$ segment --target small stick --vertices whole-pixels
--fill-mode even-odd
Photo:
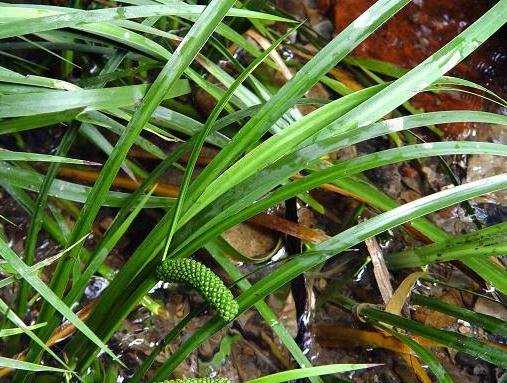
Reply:
[[[372,237],[365,240],[365,243],[369,253],[372,261],[374,274],[383,300],[386,305],[389,302],[393,294],[393,289],[390,280],[390,275],[385,262],[382,251],[375,237]]]

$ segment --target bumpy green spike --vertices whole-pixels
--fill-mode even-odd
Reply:
[[[229,379],[225,378],[182,378],[178,379],[165,381],[162,383],[230,383]]]
[[[225,321],[231,321],[236,315],[238,311],[238,305],[229,289],[224,284],[222,280],[208,268],[195,260],[187,259],[167,259],[157,267],[157,277],[164,281],[169,282],[185,283],[196,289],[203,297],[218,313]],[[207,383],[207,381],[202,381],[202,383]]]

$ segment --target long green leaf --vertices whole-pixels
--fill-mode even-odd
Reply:
[[[497,334],[503,336],[507,336],[507,324],[503,320],[487,315],[479,313],[460,307],[446,303],[444,301],[418,294],[413,294],[411,297],[411,302],[416,305],[420,305],[466,321],[474,324],[494,334]]]
[[[97,165],[99,164],[90,161],[75,159],[53,155],[40,154],[27,152],[17,152],[5,150],[0,150],[0,161],[24,161],[39,162],[62,163],[70,164],[91,165]]]
[[[454,383],[450,375],[442,365],[438,359],[428,350],[424,347],[409,337],[386,328],[385,330],[389,332],[397,338],[402,342],[409,346],[413,351],[428,367],[430,371],[434,374],[437,379],[438,383]]]
[[[219,153],[197,178],[191,193],[200,194],[205,186],[228,166],[230,162],[240,154],[250,145],[261,137],[285,112],[289,107],[293,106],[298,98],[302,96],[326,73],[361,42],[404,6],[409,1],[399,0],[380,0],[346,28],[325,47],[317,53],[313,59],[303,66],[290,81],[286,83],[234,137],[232,141]]]
[[[41,230],[44,212],[47,202],[49,189],[56,175],[58,168],[58,164],[52,164],[49,168],[36,200],[35,203],[36,208],[31,220],[25,245],[25,251],[24,262],[31,267],[35,259],[37,242],[39,231]],[[18,296],[18,307],[17,311],[19,315],[24,316],[27,306],[28,297],[30,292],[28,281],[22,281]],[[66,132],[59,145],[58,150],[58,154],[65,155],[69,150],[76,136],[76,129],[71,128]]]
[[[447,240],[432,244],[386,255],[386,261],[389,267],[394,269],[405,268],[418,267],[437,262],[449,261],[468,257],[472,255],[484,257],[491,256],[502,256],[507,254],[507,223],[501,223],[470,233],[456,236],[452,236]]]
[[[231,85],[226,92],[213,109],[204,126],[197,136],[190,155],[180,188],[180,193],[177,199],[164,251],[163,258],[167,255],[168,249],[177,226],[190,182],[196,164],[201,150],[206,138],[212,131],[219,116],[233,95],[236,90],[267,57],[277,47],[295,30],[291,29],[274,42],[271,46],[253,61],[238,77]]]
[[[25,334],[43,349],[60,364],[67,369],[69,368],[66,363],[47,346],[45,344],[32,330],[30,327],[25,324],[21,318],[20,319],[1,298],[0,300],[0,312],[9,320],[15,325]]]
[[[292,336],[279,320],[275,313],[271,309],[262,299],[255,304],[255,308],[289,351],[300,367],[311,367],[311,362],[299,347]],[[251,285],[238,270],[229,259],[233,255],[238,253],[221,237],[207,243],[206,248],[223,269],[228,273],[232,280],[237,281],[237,285],[244,291],[251,287]],[[322,379],[310,377],[310,381],[317,383]]]
[[[66,373],[70,370],[61,369],[53,367],[21,361],[22,360],[12,359],[0,356],[0,366],[2,367],[29,371],[40,372],[53,372]]]
[[[370,219],[355,226],[345,231],[316,246],[315,251],[305,252],[299,257],[289,260],[268,276],[260,280],[238,298],[241,313],[266,296],[287,283],[298,275],[317,266],[337,254],[361,242],[370,237],[397,226],[413,219],[462,201],[482,194],[499,190],[507,186],[507,175],[499,175],[456,187],[452,189],[442,191],[409,203]],[[182,360],[206,339],[224,326],[224,321],[216,317],[199,329],[168,359],[166,372],[169,373],[180,364]],[[496,362],[498,356],[498,352],[494,357]]]
[[[1,9],[2,13],[0,17],[4,19],[14,19],[15,21],[4,23],[0,32],[0,39],[28,34],[69,27],[84,23],[98,23],[110,21],[159,16],[174,16],[189,17],[201,15],[206,7],[202,5],[191,5],[180,2],[175,4],[159,5],[147,5],[100,9],[85,11],[76,9],[60,7],[3,6]],[[232,8],[227,12],[226,16],[237,17],[255,18],[272,21],[292,22],[291,20],[277,16],[259,12]]]
[[[470,336],[466,336],[449,331],[442,330],[426,326],[416,321],[369,307],[358,308],[358,314],[364,319],[371,322],[381,322],[391,326],[396,326],[404,329],[412,333],[434,341],[457,350],[482,359],[502,367],[507,366],[507,353],[500,347],[481,342]]]
[[[176,82],[192,61],[214,30],[216,26],[223,18],[234,3],[234,0],[214,0],[205,9],[168,61],[146,94],[141,104],[132,117],[125,132],[120,138],[102,170],[94,186],[88,195],[87,199],[73,231],[72,238],[80,237],[88,231],[117,172],[125,158],[130,148],[153,112],[162,100],[167,92]],[[52,287],[56,287],[56,293],[61,296],[65,288],[71,265],[67,262],[60,264],[54,275]],[[40,316],[43,321],[51,315],[52,310],[46,305]]]
[[[0,135],[10,134],[43,127],[55,125],[62,122],[68,122],[75,118],[84,108],[79,108],[77,109],[73,109],[61,112],[51,113],[44,113],[30,116],[14,118],[2,121],[0,124]]]
[[[82,332],[102,350],[116,360],[118,359],[114,354],[81,320],[74,312],[63,303],[45,283],[40,280],[38,276],[32,273],[30,269],[9,247],[0,237],[0,256],[8,262],[20,275],[24,279],[47,301],[59,312],[73,324],[78,329]]]
[[[5,329],[1,329],[0,332],[0,337],[7,337],[24,333],[24,330],[20,328],[9,328]],[[26,328],[32,331],[37,329],[46,325],[44,323],[36,324],[36,325],[27,326]]]
[[[249,380],[247,383],[277,383],[306,378],[321,375],[327,375],[375,367],[380,365],[376,364],[336,364],[332,365],[327,365],[289,370],[264,376],[259,378]]]
[[[36,192],[40,191],[44,180],[44,176],[34,171],[25,169],[12,165],[0,162],[0,175],[3,181],[8,183],[13,186]],[[56,178],[51,185],[48,194],[54,197],[81,203],[85,202],[91,190],[91,187],[65,181]],[[108,191],[101,206],[121,207],[129,198],[131,194],[122,192]],[[151,196],[145,207],[166,207],[171,206],[174,202],[174,198]]]
[[[115,107],[128,106],[135,104],[142,100],[150,86],[142,84],[129,86],[88,90],[57,91],[33,93],[29,96],[16,94],[10,95],[0,95],[0,118],[25,116],[66,111],[82,107],[88,107],[96,109],[106,109]],[[179,80],[170,89],[160,96],[164,99],[176,97],[189,93],[190,89],[187,80]]]
[[[424,144],[412,145],[371,154],[343,162],[325,169],[317,171],[306,177],[283,186],[253,204],[249,198],[247,190],[243,190],[240,196],[224,194],[224,198],[237,198],[235,206],[226,210],[221,204],[215,204],[210,212],[215,213],[214,217],[204,213],[196,222],[198,226],[194,227],[192,232],[182,231],[182,234],[185,238],[174,252],[178,256],[186,255],[200,247],[205,243],[206,238],[211,238],[222,232],[233,225],[256,214],[285,199],[319,186],[324,183],[349,177],[367,170],[397,162],[434,155],[452,154],[455,149],[456,152],[471,153],[485,145],[489,147],[490,143],[475,143],[471,144],[463,142],[443,143],[435,143],[430,147]],[[505,146],[501,145],[493,149],[496,155],[505,155]],[[241,204],[241,198],[245,200]]]

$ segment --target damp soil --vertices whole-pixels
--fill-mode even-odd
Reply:
[[[382,367],[342,375],[342,382],[419,382],[414,370],[387,339],[372,340],[375,330],[334,303],[335,292],[342,292],[358,301],[380,304],[381,300],[371,266],[363,266],[369,251],[362,245],[349,250],[354,256],[352,261],[332,260],[270,296],[267,301],[315,365],[331,363],[382,363]],[[449,41],[488,9],[493,2],[482,0],[415,0],[354,51],[354,56],[388,61],[410,69]],[[188,357],[174,374],[204,376],[218,374],[240,381],[296,366],[271,329],[254,310],[240,317],[229,329],[221,331]],[[165,335],[191,310],[203,304],[199,295],[176,285],[159,284],[149,295],[161,305],[157,316],[141,305],[131,313],[110,342],[112,349],[121,356],[127,367],[121,374],[127,378]],[[384,168],[367,174],[371,181],[402,203],[411,201],[451,184],[437,160],[426,160],[422,163],[409,163]],[[320,215],[301,203],[278,207],[268,212],[330,236],[345,229],[362,206],[359,201],[325,190],[315,190],[311,195],[326,208],[326,215]],[[296,17],[308,20],[324,39],[331,38],[374,2],[369,0],[277,0],[277,5]],[[507,93],[507,32],[505,27],[451,73],[475,81],[506,97]],[[245,223],[228,231],[224,237],[237,249],[252,259],[272,253],[277,258],[297,253],[301,244],[291,236],[251,223]],[[436,354],[458,382],[499,382],[503,372],[494,366],[441,347]],[[0,214],[13,223],[2,223],[3,234],[16,252],[22,253],[30,218],[6,191],[0,190]],[[415,107],[428,111],[451,109],[500,110],[480,97],[460,94],[423,94],[412,100]],[[429,284],[417,286],[418,290],[453,304],[507,318],[505,308],[440,285]],[[157,211],[142,212],[137,223],[108,257],[107,264],[113,268],[120,268],[160,215]],[[450,164],[463,183],[506,170],[506,163],[493,162],[489,157],[472,156],[468,158],[455,157]],[[428,310],[411,306],[405,314],[426,324],[467,334],[472,333],[486,340],[490,339],[482,330]],[[432,219],[448,232],[459,233],[474,230],[476,224],[460,205],[432,215]],[[484,226],[506,220],[507,201],[504,193],[474,202],[475,212]],[[506,138],[489,126],[469,124],[452,124],[444,127],[444,138],[476,138],[504,143]],[[54,150],[65,127],[56,127],[49,134],[41,131],[23,134],[28,150],[50,153]],[[433,265],[431,271],[449,284],[463,286],[480,291],[482,286],[454,265]],[[400,251],[406,244],[419,243],[400,228],[377,237],[382,252]],[[183,333],[160,354],[156,362],[161,363],[191,334],[211,317],[206,312],[191,321]],[[389,147],[387,139],[380,138],[335,155],[342,158]],[[87,288],[81,308],[99,298],[107,283],[106,279],[96,276]],[[115,210],[106,209],[101,214],[87,245],[93,246],[111,222]],[[37,250],[37,259],[44,259],[58,252],[58,245],[42,233]],[[237,262],[243,273],[252,273],[252,282],[266,275],[277,265],[268,263],[259,271],[257,265]],[[199,110],[205,115],[210,108],[206,99],[196,94]],[[392,283],[396,287],[410,271],[392,273]],[[83,158],[90,156],[89,148],[77,145],[74,155]],[[2,289],[1,296],[12,305],[14,290]],[[205,251],[196,256],[211,267],[215,266]],[[366,218],[376,213],[365,208],[360,217]],[[13,143],[1,137],[1,144],[7,147]],[[420,131],[429,140],[436,138],[426,131]],[[38,312],[34,311],[25,319],[29,322]],[[51,271],[49,267],[43,277],[48,281]],[[149,167],[153,159],[142,158]],[[177,184],[172,174],[165,177]],[[209,147],[209,157],[217,151]],[[102,155],[93,152],[94,159]]]

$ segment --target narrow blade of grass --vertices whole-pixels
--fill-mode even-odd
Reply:
[[[35,259],[38,235],[42,227],[43,216],[47,202],[49,189],[56,175],[58,168],[58,164],[52,164],[49,168],[39,193],[35,202],[36,207],[29,226],[27,238],[25,244],[25,254],[24,261],[28,266],[32,265]],[[21,284],[18,296],[18,307],[17,311],[19,315],[24,316],[27,308],[27,303],[30,292],[28,281],[23,280]],[[57,152],[60,155],[66,155],[75,139],[76,135],[76,128],[71,128],[66,132],[59,145]]]
[[[109,108],[133,105],[141,101],[150,87],[151,86],[143,84],[120,87],[106,88],[102,89],[41,92],[33,94],[28,98],[24,95],[15,94],[11,95],[0,95],[0,118],[27,116],[66,111],[82,107],[88,107],[96,109],[107,109]],[[187,80],[180,80],[172,87],[161,95],[162,99],[180,96],[191,92]]]
[[[189,65],[231,7],[235,0],[228,0],[222,1],[214,0],[205,9],[197,21],[187,34],[182,42],[163,68],[143,99],[141,104],[134,114],[128,125],[125,133],[121,136],[112,153],[102,170],[98,179],[89,194],[72,234],[72,238],[80,237],[84,233],[88,231],[119,168],[125,159],[128,151],[141,131],[145,123],[149,121],[151,115],[163,98],[166,93],[176,82]],[[61,283],[67,280],[71,265],[64,262],[56,271],[53,278],[54,283],[58,284],[56,293],[61,296],[67,283]],[[52,313],[46,305],[46,311],[40,314],[42,320]],[[89,347],[83,347],[81,351],[86,351]],[[73,253],[77,255],[78,251]]]
[[[38,372],[51,372],[66,373],[70,370],[61,369],[53,367],[21,361],[22,360],[12,359],[0,356],[0,366],[2,367],[22,370]]]
[[[449,239],[425,246],[417,247],[397,253],[387,254],[386,258],[389,268],[397,269],[402,268],[420,267],[428,264],[465,258],[473,254],[480,257],[495,256],[501,256],[507,254],[507,223],[501,223],[471,233],[449,237]]]
[[[15,335],[23,334],[24,330],[20,328],[8,328],[6,329],[1,329],[0,332],[0,337],[7,337]],[[25,327],[31,331],[35,330],[38,328],[45,326],[45,323],[42,323]]]
[[[502,189],[507,186],[507,175],[501,175],[466,184],[419,199],[370,219],[342,232],[315,247],[315,251],[304,252],[301,256],[288,261],[266,277],[257,282],[238,298],[239,309],[239,315],[258,301],[287,283],[300,274],[318,265],[337,254],[365,240],[365,239],[413,219],[482,194]],[[164,376],[156,375],[155,379],[164,379],[196,348],[206,339],[219,330],[226,324],[222,319],[216,317],[196,331],[164,364]],[[504,353],[498,349],[490,359],[503,364],[502,360],[506,358]],[[457,341],[453,346],[461,346]],[[471,341],[477,346],[479,342]],[[481,353],[476,356],[484,357]],[[474,353],[479,349],[475,347]],[[465,346],[465,352],[469,351]],[[481,343],[478,348],[482,349]]]
[[[272,329],[290,353],[294,359],[302,368],[311,366],[311,362],[299,347],[292,336],[284,326],[278,319],[276,315],[264,301],[261,300],[255,304],[255,307],[264,320]],[[239,271],[229,259],[230,256],[234,257],[234,253],[238,253],[224,239],[220,237],[207,243],[206,248],[217,262],[237,284],[243,291],[251,287],[251,285],[248,281]],[[310,381],[313,383],[323,382],[319,377],[309,377]]]
[[[429,297],[419,294],[413,294],[411,300],[413,304],[427,307],[431,309],[466,321],[484,329],[493,334],[497,334],[506,337],[507,335],[507,324],[503,320],[487,315],[475,312],[464,308],[449,304],[441,300]]]
[[[195,195],[200,194],[205,186],[220,173],[240,154],[253,142],[257,141],[285,112],[289,107],[293,106],[296,100],[301,97],[328,71],[387,20],[409,2],[406,1],[381,0],[371,7],[337,36],[311,60],[265,104],[257,114],[251,118],[243,128],[236,134],[231,142],[214,159],[204,170],[196,180],[192,190]]]
[[[247,383],[277,383],[306,378],[322,375],[327,375],[371,368],[381,366],[378,364],[335,364],[331,365],[327,365],[289,370],[264,376],[259,378],[249,380]]]
[[[22,319],[17,316],[14,311],[10,309],[6,302],[0,299],[0,311],[4,316],[21,330],[25,334],[37,344],[46,352],[66,369],[70,369],[65,362],[59,357],[48,347],[44,343],[32,330],[31,328],[24,323]]]
[[[206,7],[202,5],[192,5],[179,2],[175,4],[131,6],[114,8],[98,9],[86,11],[70,8],[37,6],[39,7],[17,6],[2,6],[2,17],[6,19],[11,18],[15,20],[4,24],[0,33],[0,39],[28,34],[69,27],[84,23],[98,23],[110,21],[158,16],[178,16],[190,18],[201,15]],[[273,21],[292,22],[288,19],[260,12],[232,8],[225,16],[255,18]]]
[[[219,116],[233,95],[236,90],[269,55],[277,47],[291,34],[293,33],[295,29],[291,29],[274,42],[274,43],[251,63],[237,78],[226,91],[224,95],[214,107],[203,128],[196,137],[184,175],[181,183],[179,196],[176,203],[166,242],[165,249],[163,255],[163,260],[166,256],[173,236],[177,226],[186,196],[186,195],[197,160],[206,138],[212,131]]]
[[[0,161],[16,161],[39,162],[58,163],[86,165],[99,165],[96,163],[84,160],[69,158],[61,156],[53,155],[40,154],[27,152],[16,152],[5,150],[0,150]]]
[[[0,256],[8,262],[20,275],[24,279],[47,301],[66,318],[73,324],[101,349],[115,360],[118,360],[114,354],[81,320],[72,310],[63,303],[45,283],[40,280],[38,276],[32,273],[30,269],[9,247],[1,238],[0,240]]]

